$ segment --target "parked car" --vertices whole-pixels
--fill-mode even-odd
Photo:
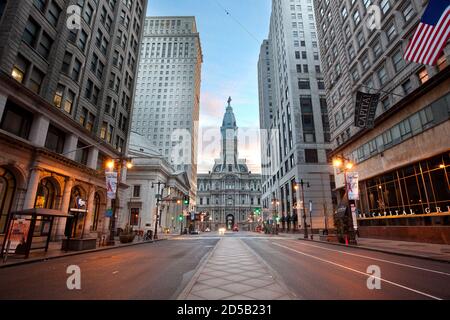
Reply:
[[[194,235],[198,235],[200,233],[199,230],[193,229],[195,230],[191,230],[190,233],[190,234]]]
[[[234,233],[235,232],[238,232],[239,230],[238,226],[236,224],[233,228]]]

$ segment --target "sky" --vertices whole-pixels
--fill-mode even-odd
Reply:
[[[232,96],[232,104],[239,129],[239,158],[246,158],[250,170],[255,173],[260,171],[259,121],[258,82],[257,64],[261,42],[268,37],[271,5],[271,0],[148,0],[147,16],[195,16],[202,47],[204,61],[202,67],[198,160],[198,173],[211,171],[215,159],[220,157],[220,140],[214,139],[220,136],[220,128],[227,103],[228,97]],[[225,10],[229,12],[228,16]]]

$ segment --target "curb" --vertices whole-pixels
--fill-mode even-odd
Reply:
[[[186,300],[187,297],[200,276],[204,268],[206,267],[207,263],[218,247],[219,243],[223,240],[221,238],[216,244],[214,248],[206,255],[204,256],[198,265],[192,277],[185,287],[175,300]]]
[[[362,246],[348,245],[338,243],[321,241],[317,240],[306,239],[302,238],[298,238],[297,240],[307,241],[311,242],[329,244],[342,247],[353,248],[362,250],[366,250],[383,253],[391,254],[400,256],[416,258],[426,260],[437,262],[446,263],[450,264],[450,261],[437,258],[429,257],[425,256],[399,252],[382,249],[371,247]]]
[[[8,264],[0,264],[0,269],[22,265],[30,264],[34,263],[47,261],[66,257],[73,256],[97,252],[110,250],[139,245],[168,240],[165,238],[160,239],[138,242],[134,243],[115,246],[107,246],[89,250],[72,252],[60,255],[47,257],[37,258],[26,260],[16,262]]]

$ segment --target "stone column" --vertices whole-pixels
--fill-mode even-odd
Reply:
[[[3,117],[3,115],[5,108],[7,100],[8,97],[2,94],[0,94],[0,122]]]
[[[91,147],[89,150],[87,162],[87,166],[92,169],[96,170],[97,168],[97,163],[99,150],[95,147]]]
[[[42,115],[36,115],[33,120],[29,136],[30,138],[30,142],[34,145],[40,147],[44,147],[48,131],[49,125],[49,119],[46,117]]]
[[[66,157],[72,160],[75,160],[76,152],[73,150],[76,150],[78,142],[78,138],[76,135],[72,134],[67,134],[66,137],[64,145],[64,149],[63,152]]]
[[[29,179],[23,207],[25,209],[29,209],[34,208],[35,201],[38,187],[40,178],[40,169],[36,168],[32,168],[30,171],[30,175]]]

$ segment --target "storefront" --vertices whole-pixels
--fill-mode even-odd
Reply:
[[[450,244],[450,183],[449,179],[450,169],[450,152],[439,155],[360,182],[360,201],[358,201],[358,223],[360,236],[365,237]]]

